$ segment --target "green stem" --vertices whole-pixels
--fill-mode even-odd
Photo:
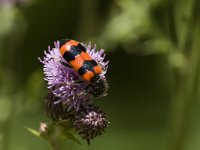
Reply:
[[[200,77],[199,79],[200,65],[200,52],[198,48],[200,47],[199,43],[200,37],[200,33],[199,28],[197,23],[194,29],[196,28],[196,30],[193,30],[195,34],[193,36],[193,43],[191,48],[190,49],[191,53],[190,54],[187,58],[187,62],[186,67],[183,72],[182,70],[177,72],[176,84],[176,88],[174,98],[172,102],[171,120],[172,144],[170,148],[170,150],[183,150],[186,143],[188,134],[192,120],[191,119],[196,103],[197,99],[198,99],[199,83]]]
[[[70,120],[66,122],[64,123],[66,124],[62,124],[57,122],[53,122],[50,124],[48,124],[46,129],[42,132],[41,131],[41,136],[44,138],[50,143],[51,147],[52,150],[62,150],[62,149],[64,146],[64,142],[68,139],[68,135],[71,128],[71,124]],[[64,149],[66,150],[66,148]]]
[[[51,138],[50,141],[49,141],[52,147],[52,150],[61,150],[63,146],[63,141],[62,132],[62,128],[59,126],[55,124],[53,124],[53,133]]]
[[[4,135],[2,147],[3,150],[8,150],[10,145],[10,137],[12,130],[12,124],[13,124],[16,112],[16,107],[18,102],[15,97],[20,88],[19,83],[18,85],[19,79],[17,76],[17,71],[18,67],[17,62],[19,61],[19,57],[15,57],[21,55],[19,50],[17,50],[18,46],[22,39],[21,37],[23,36],[25,30],[25,26],[23,26],[25,23],[23,19],[18,15],[20,14],[15,14],[15,18],[16,16],[18,18],[11,21],[15,22],[15,26],[10,28],[10,29],[7,34],[8,34],[4,42],[7,43],[3,45],[4,47],[2,54],[2,56],[10,56],[8,57],[2,57],[1,61],[3,62],[0,64],[5,64],[7,61],[6,65],[3,65],[1,69],[4,78],[2,80],[5,82],[3,86],[1,84],[3,91],[2,93],[7,95],[8,96],[10,101],[12,101],[10,118],[4,123]],[[17,28],[18,30],[15,29]]]
[[[52,150],[61,150],[62,146],[62,143],[58,141],[54,141],[52,144],[51,142]]]

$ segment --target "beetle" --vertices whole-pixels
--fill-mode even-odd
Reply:
[[[59,50],[62,57],[69,63],[69,67],[73,68],[81,77],[84,81],[88,81],[90,83],[89,84],[85,89],[85,91],[90,91],[93,96],[96,97],[102,96],[105,95],[108,86],[106,80],[101,77],[100,74],[102,73],[102,69],[100,65],[93,59],[92,58],[86,50],[85,46],[83,45],[79,42],[74,40],[68,39],[62,39],[64,40],[60,40],[60,45]],[[90,88],[91,90],[91,91],[89,90]]]

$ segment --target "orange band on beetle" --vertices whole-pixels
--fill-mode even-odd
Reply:
[[[67,44],[65,44],[60,48],[60,52],[62,56],[63,56],[66,51],[69,51],[70,48],[66,48],[67,46]]]
[[[94,77],[94,73],[91,71],[86,72],[83,76],[82,74],[82,77],[83,79],[87,81],[89,81]]]
[[[62,56],[63,56],[66,51],[70,51],[71,46],[78,46],[79,42],[78,42],[74,40],[71,40],[67,42],[63,45],[62,46],[60,49],[60,52]]]
[[[66,43],[69,45],[78,46],[79,42],[78,42],[74,40],[70,40]]]
[[[98,65],[94,67],[94,70],[95,74],[101,74],[102,72],[102,70],[100,66]]]
[[[73,67],[77,72],[79,68],[83,66],[84,62],[83,58],[79,55],[78,55],[74,58],[76,59],[69,62],[72,67]]]
[[[91,56],[87,53],[85,52],[81,52],[81,54],[80,54],[83,59],[86,60],[92,60]]]

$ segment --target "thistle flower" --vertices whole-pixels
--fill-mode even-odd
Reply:
[[[76,132],[82,136],[82,138],[87,140],[88,145],[90,144],[90,140],[97,136],[103,134],[101,133],[105,131],[105,129],[108,125],[107,115],[97,107],[95,107],[92,105],[90,105],[87,109],[83,108],[84,109],[80,109],[80,111],[75,117],[74,125]]]
[[[71,115],[71,112],[69,112],[66,106],[62,103],[56,103],[55,105],[55,103],[59,98],[54,95],[53,93],[49,92],[45,100],[46,108],[46,113],[48,117],[54,121],[62,122],[68,120],[66,119],[70,119]]]
[[[54,101],[54,104],[62,102],[62,103],[68,107],[68,111],[74,109],[77,111],[79,110],[80,106],[87,106],[90,100],[92,99],[92,95],[88,93],[85,94],[85,88],[90,84],[86,81],[80,82],[78,81],[82,81],[82,79],[78,73],[74,70],[66,65],[64,65],[69,63],[65,61],[59,52],[60,42],[58,41],[54,43],[55,44],[55,48],[51,49],[52,48],[48,47],[48,52],[45,51],[44,55],[43,60],[39,58],[40,62],[43,63],[44,67],[43,69],[48,86],[48,88],[51,92],[51,93],[55,95],[57,101]],[[93,49],[91,45],[90,42],[88,46],[85,45],[87,51],[94,60],[100,65],[104,71],[100,74],[101,78],[105,78],[105,74],[107,70],[108,65],[108,61],[104,62],[105,54],[103,49],[97,52],[95,51],[96,47],[95,45]]]
[[[90,92],[86,92],[86,89],[93,90],[98,87],[101,86],[103,87],[99,90],[102,90],[106,92],[101,95],[106,95],[107,84],[105,76],[108,66],[108,61],[105,61],[105,54],[103,49],[97,52],[96,49],[96,45],[92,49],[91,43],[84,45],[88,54],[100,65],[102,69],[102,73],[97,76],[99,80],[94,80],[97,82],[91,82],[83,80],[79,74],[75,71],[61,55],[59,50],[60,48],[60,42],[58,41],[54,43],[55,47],[53,48],[48,47],[48,51],[43,52],[45,55],[43,59],[39,58],[40,62],[44,65],[43,69],[45,77],[44,79],[47,81],[49,92],[47,96],[45,101],[46,107],[46,114],[54,123],[47,125],[49,130],[56,130],[56,126],[63,131],[68,130],[68,128],[74,127],[77,133],[81,135],[83,139],[87,140],[88,144],[90,144],[90,140],[97,136],[102,134],[102,133],[108,125],[107,115],[97,107],[91,104],[91,103],[95,96],[98,97],[99,92],[94,93]],[[43,137],[51,142],[52,136],[54,137],[54,131],[43,130]],[[72,137],[70,134],[70,136],[66,135],[67,138]],[[65,135],[65,133],[60,132]],[[105,86],[101,85],[105,84]]]

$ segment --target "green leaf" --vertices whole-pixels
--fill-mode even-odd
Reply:
[[[25,128],[34,135],[40,137],[41,137],[40,134],[41,136],[40,132],[34,129],[27,127]]]

